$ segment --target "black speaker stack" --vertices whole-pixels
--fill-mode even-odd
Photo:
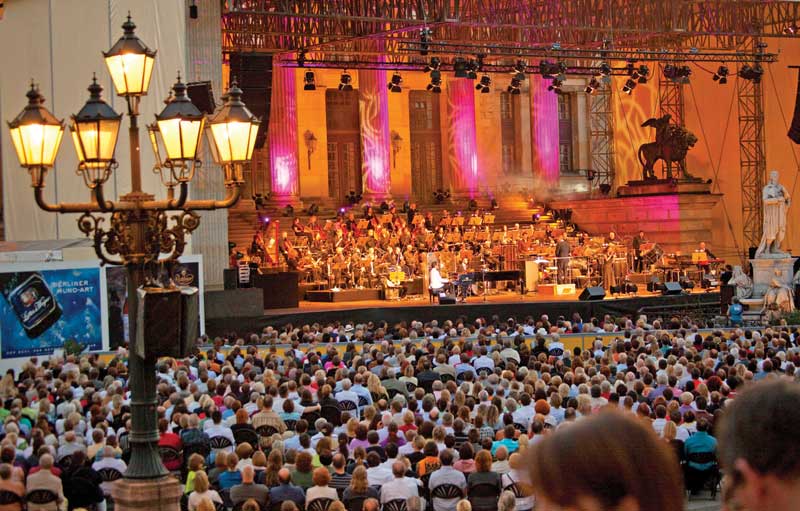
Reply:
[[[253,114],[262,119],[256,138],[256,148],[262,148],[265,143],[271,103],[272,81],[272,56],[249,53],[231,53],[230,58],[230,76],[232,81],[235,77],[239,87],[243,92],[242,99]]]
[[[603,300],[605,296],[605,291],[603,287],[599,286],[591,286],[583,289],[582,293],[578,296],[580,301],[592,301]]]

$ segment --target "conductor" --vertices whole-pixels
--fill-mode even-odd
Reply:
[[[556,246],[556,253],[555,251],[557,266],[557,279],[559,284],[563,284],[567,283],[567,274],[571,252],[571,248],[565,236],[562,233]]]

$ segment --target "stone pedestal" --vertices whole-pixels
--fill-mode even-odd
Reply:
[[[779,280],[789,288],[793,289],[792,283],[794,262],[798,259],[791,257],[782,257],[780,258],[765,258],[749,259],[753,269],[753,298],[763,298],[767,290],[772,279],[776,277],[775,271],[779,270],[782,272]]]
[[[151,511],[178,511],[182,491],[181,484],[173,477],[165,477],[159,479],[145,480],[122,479],[116,482],[112,492],[115,510],[120,511],[146,510]]]

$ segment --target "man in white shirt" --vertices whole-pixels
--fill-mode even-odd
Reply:
[[[351,390],[352,386],[351,382],[349,378],[342,379],[341,386],[342,390],[336,393],[336,400],[341,403],[341,402],[348,401],[354,403],[356,406],[356,413],[360,412],[358,405],[359,401],[359,397],[356,393]]]
[[[431,473],[428,485],[432,492],[435,488],[444,484],[451,484],[459,487],[464,491],[467,485],[465,475],[452,467],[453,461],[453,454],[448,448],[440,453],[441,468]],[[433,497],[433,506],[435,511],[455,511],[459,498],[447,499]]]
[[[110,468],[118,471],[123,475],[128,467],[123,460],[115,458],[115,453],[113,447],[105,446],[102,451],[102,458],[92,464],[92,469],[99,472],[102,469]],[[115,482],[105,482],[101,483],[101,487],[105,495],[110,495]]]
[[[432,292],[437,294],[442,291],[443,288],[446,281],[442,278],[440,273],[438,269],[438,263],[434,261],[431,265],[430,274],[429,285]]]
[[[381,465],[380,455],[374,451],[367,454],[367,465],[368,463],[367,474],[368,484],[371,486],[381,486],[393,480],[392,471],[382,466]]]
[[[485,368],[494,371],[495,365],[493,359],[487,355],[487,350],[486,346],[481,346],[480,351],[480,356],[474,360],[473,365],[476,371]]]
[[[420,481],[414,478],[405,477],[406,469],[405,464],[400,461],[395,461],[392,465],[391,471],[393,478],[388,482],[382,485],[380,489],[380,500],[381,504],[385,504],[390,501],[400,499],[404,500],[413,496],[419,496],[419,487]]]

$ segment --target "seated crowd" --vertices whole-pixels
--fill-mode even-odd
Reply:
[[[675,456],[668,457],[682,470],[687,491],[716,490],[719,479],[716,438],[719,419],[727,403],[751,381],[780,378],[794,381],[800,361],[798,330],[785,327],[702,332],[687,319],[602,318],[584,322],[579,318],[551,320],[546,316],[517,321],[498,318],[390,325],[385,323],[313,325],[265,328],[261,335],[221,337],[186,360],[165,359],[158,363],[159,447],[164,466],[182,481],[184,510],[289,511],[530,511],[536,503],[528,463],[535,445],[561,429],[611,407],[647,426]],[[123,475],[130,453],[128,438],[131,424],[125,351],[107,362],[95,354],[26,363],[17,374],[10,370],[0,382],[2,434],[0,445],[0,511],[75,509],[108,509],[114,482]],[[565,349],[561,335],[575,331],[616,333],[583,348]]]

